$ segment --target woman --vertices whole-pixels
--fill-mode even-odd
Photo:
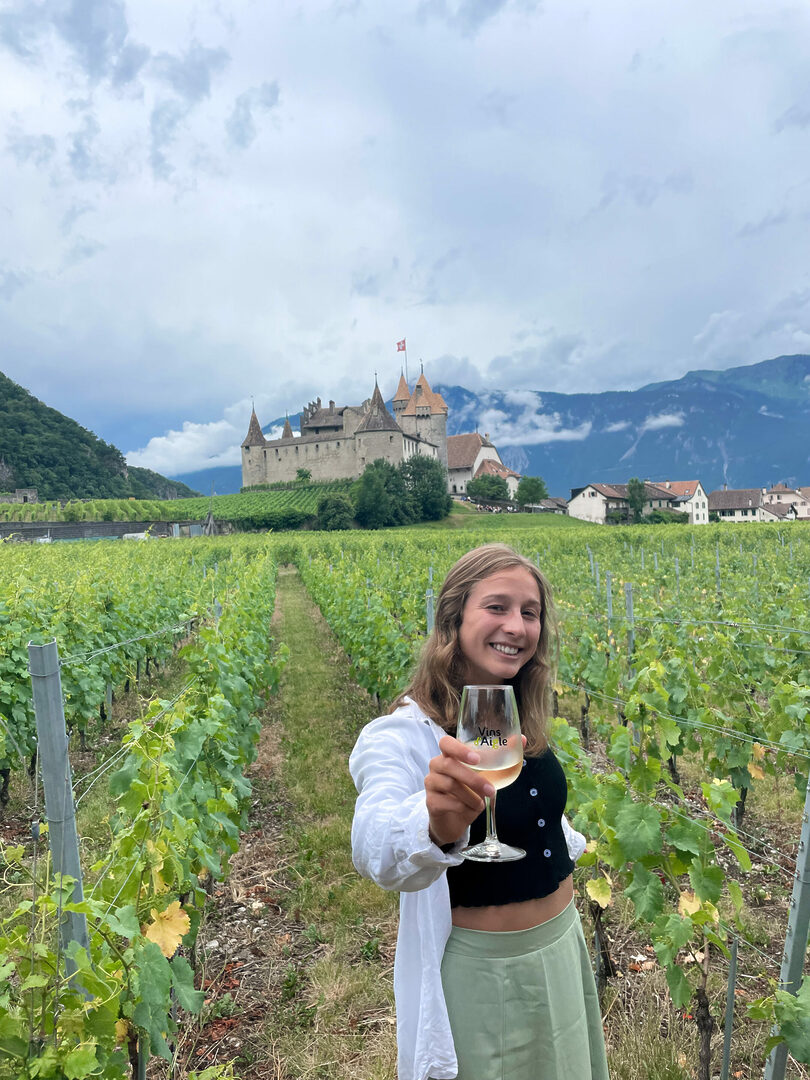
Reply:
[[[384,888],[400,891],[400,923],[394,972],[400,1080],[607,1080],[607,1069],[599,1010],[589,958],[573,898],[572,861],[582,853],[585,839],[564,820],[566,780],[546,741],[544,723],[557,638],[550,589],[543,575],[527,560],[503,544],[489,544],[465,554],[448,573],[438,599],[435,623],[410,684],[388,715],[373,721],[363,729],[349,761],[358,794],[352,833],[353,859],[358,870]],[[445,732],[455,731],[462,687],[466,684],[505,684],[514,686],[525,743],[525,766],[518,779],[498,795],[499,833],[528,852],[526,859],[501,865],[465,861],[459,851],[483,837],[484,797],[495,793],[483,776],[469,767],[479,756]]]

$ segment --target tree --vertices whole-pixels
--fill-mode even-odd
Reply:
[[[349,529],[353,523],[354,511],[350,498],[342,492],[336,492],[322,496],[317,506],[317,524],[319,529],[326,531]]]
[[[440,520],[448,514],[452,505],[452,500],[447,491],[447,472],[437,459],[421,455],[414,455],[400,464],[400,471],[413,508],[414,516],[417,521],[427,521]]]
[[[629,480],[627,487],[627,497],[630,511],[632,512],[634,524],[640,522],[642,515],[646,496],[644,483],[639,479],[634,477]]]
[[[296,481],[304,483],[311,481],[312,477],[311,470],[305,467],[299,467],[296,472]]]
[[[355,487],[355,517],[361,526],[368,529],[378,529],[392,524],[392,503],[385,486],[382,469],[376,468],[377,462],[368,465]]]
[[[519,481],[516,494],[516,501],[522,506],[532,503],[537,503],[543,499],[548,498],[548,491],[545,482],[541,477],[523,476]]]
[[[509,499],[509,490],[506,480],[499,476],[491,475],[484,475],[467,483],[467,494],[472,498],[486,500],[494,500],[505,501]]]

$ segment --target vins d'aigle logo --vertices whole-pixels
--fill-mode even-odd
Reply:
[[[478,726],[478,734],[473,741],[473,746],[502,747],[508,746],[508,738],[502,737],[500,729],[490,729]]]

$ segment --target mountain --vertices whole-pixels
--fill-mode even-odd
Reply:
[[[196,491],[176,480],[171,480],[147,469],[128,467],[122,453],[115,446],[105,443],[73,420],[35,398],[26,390],[0,373],[0,491],[12,491],[16,488],[36,487],[40,500],[79,498],[174,498],[195,495]]]
[[[699,479],[707,491],[722,487],[759,487],[782,481],[790,485],[810,483],[810,355],[793,355],[720,371],[695,370],[676,380],[648,384],[636,390],[572,394],[527,390],[474,392],[459,386],[435,385],[449,405],[448,435],[474,430],[489,434],[506,464],[520,473],[543,476],[551,494],[569,497],[571,488],[594,482],[626,482],[632,475],[651,480]],[[242,469],[236,466],[183,475],[182,479],[208,492],[212,480],[218,493],[240,490]],[[265,432],[283,423],[283,417],[266,424]],[[298,417],[289,417],[294,427]]]

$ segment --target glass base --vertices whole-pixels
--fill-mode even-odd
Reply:
[[[490,843],[484,842],[465,849],[460,852],[463,857],[472,861],[500,863],[519,860],[526,856],[526,852],[522,849],[498,842]]]

